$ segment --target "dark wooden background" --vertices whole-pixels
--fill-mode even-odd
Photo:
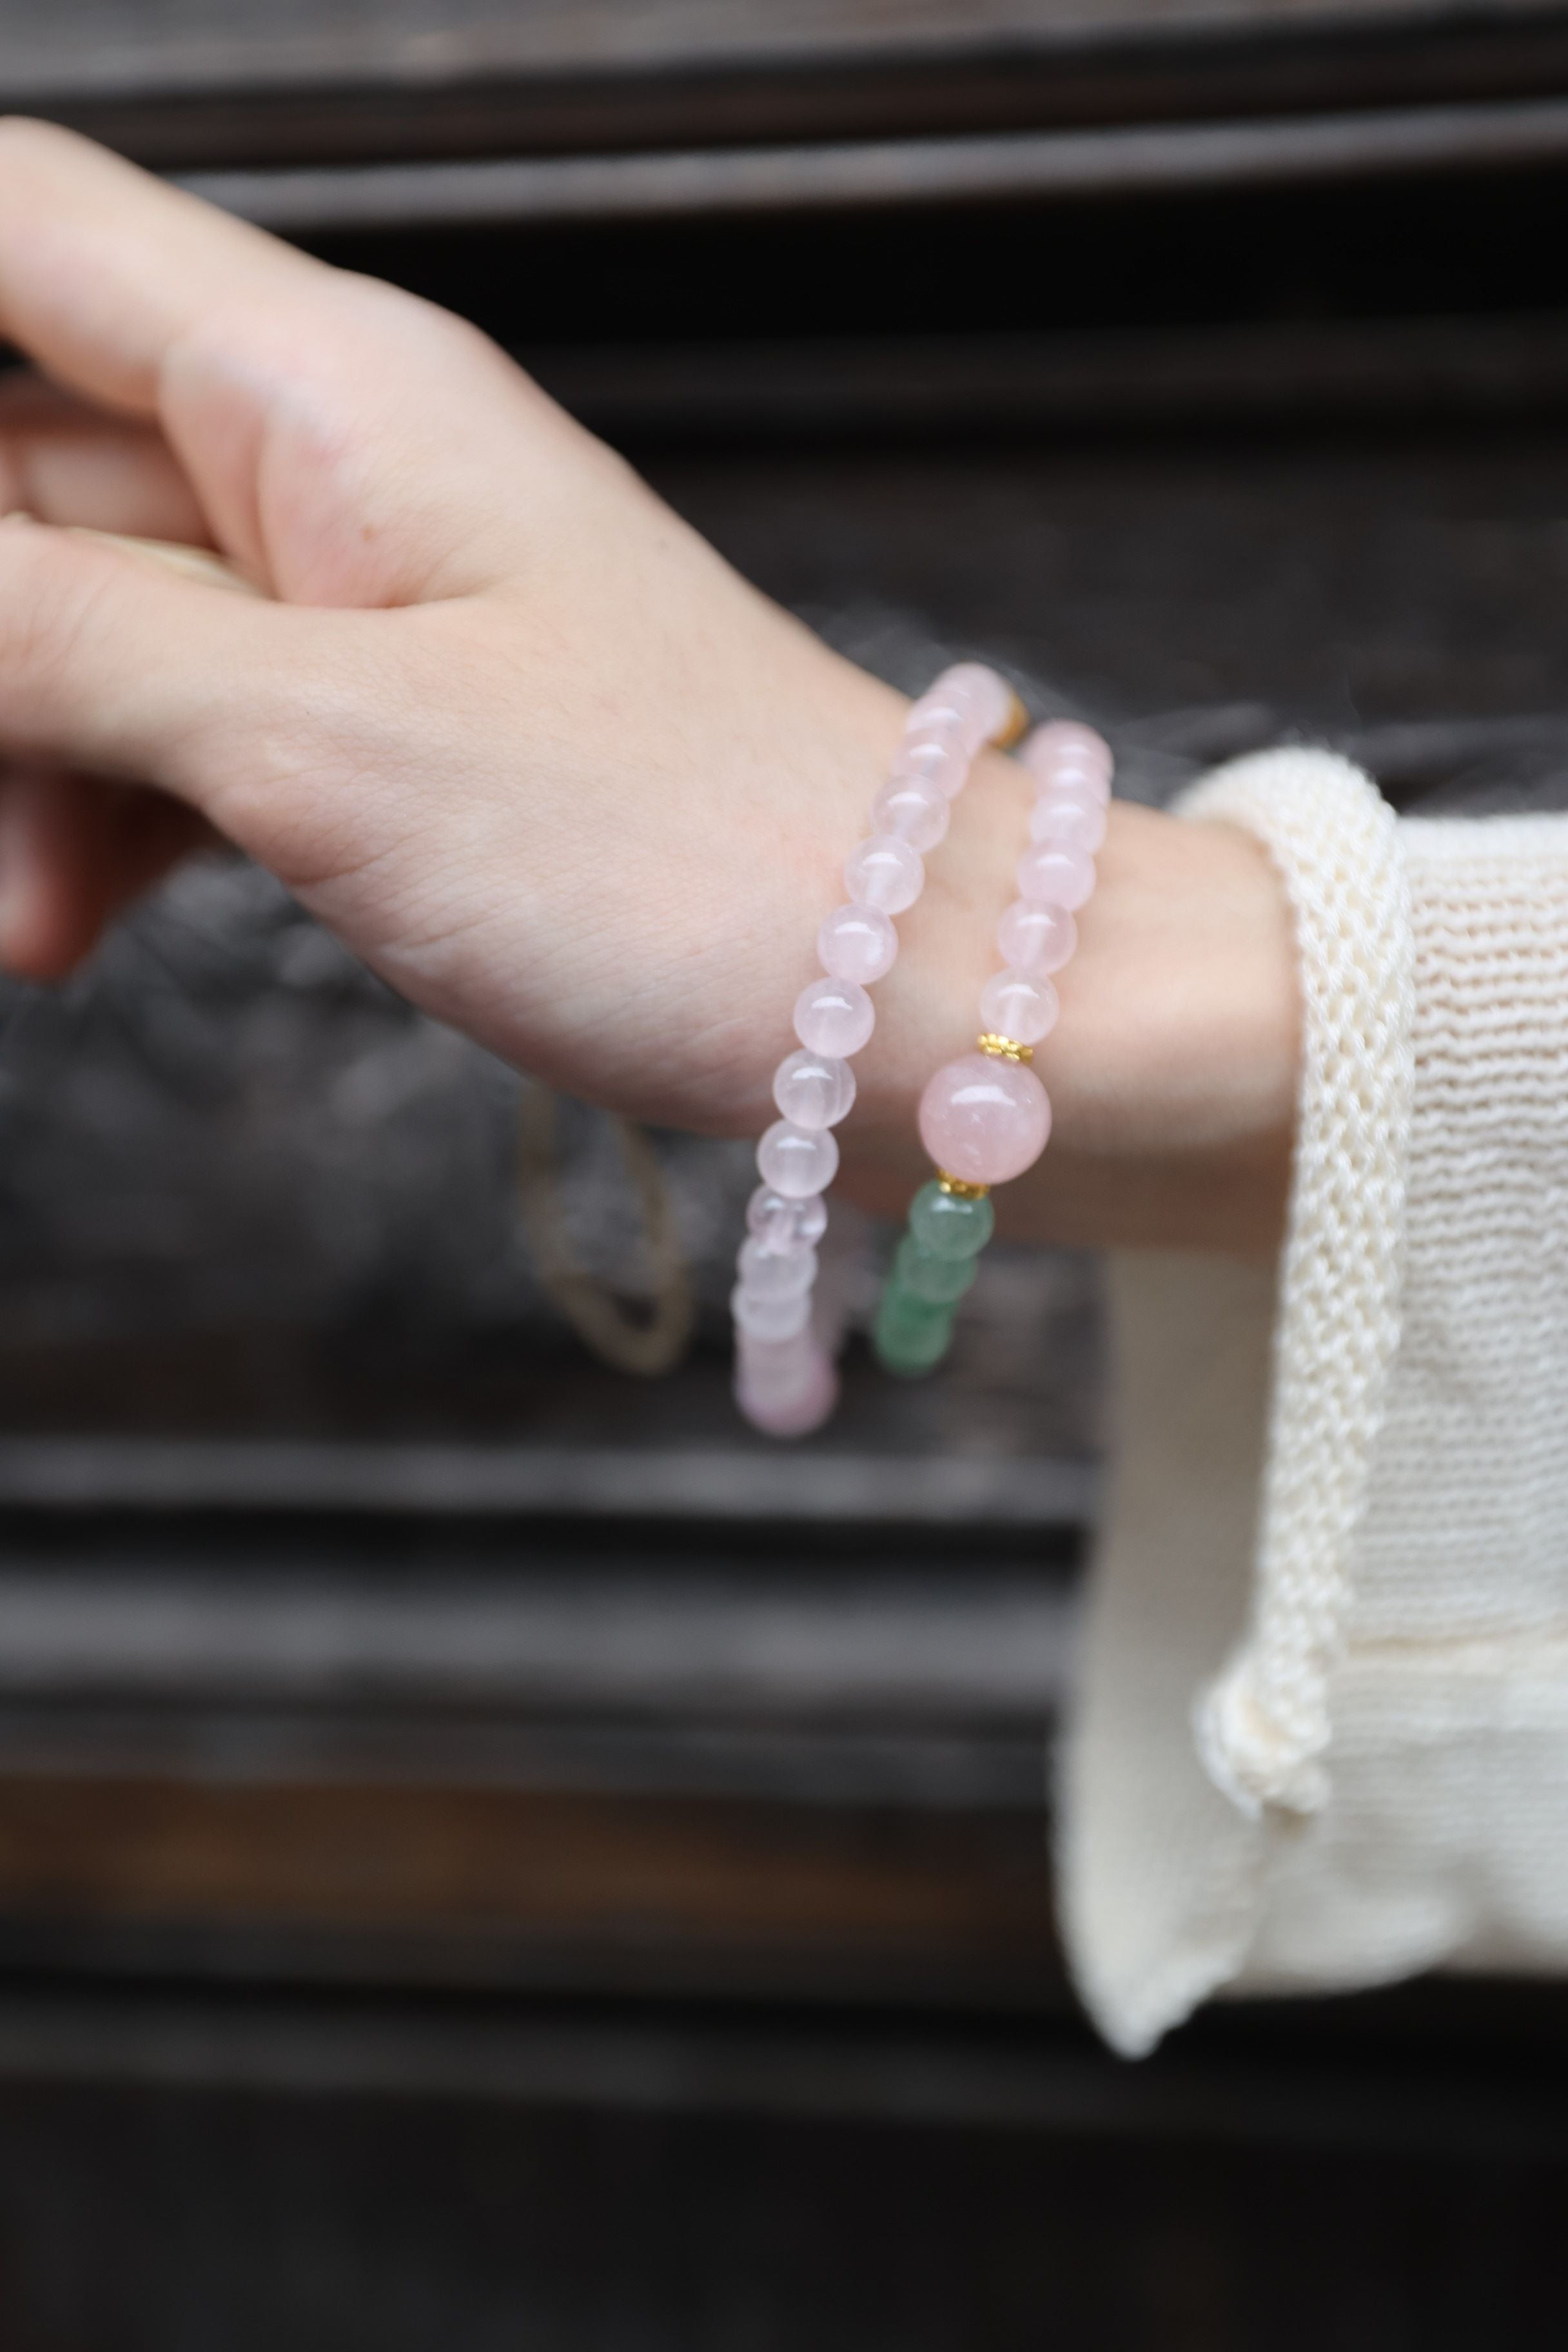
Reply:
[[[847,1412],[827,1436],[785,1456],[750,1443],[727,1403],[721,1310],[746,1155],[658,1138],[703,1309],[692,1359],[667,1383],[626,1382],[588,1360],[535,1285],[511,1196],[516,1076],[406,1012],[254,873],[217,865],[184,876],[63,992],[5,992],[0,1077],[0,2333],[25,2352],[536,2346],[543,2352],[961,2352],[1465,2348],[1515,2341],[1554,2313],[1563,2187],[1563,2005],[1554,1989],[1438,1985],[1334,2003],[1220,2011],[1138,2070],[1097,2051],[1064,1987],[1050,1912],[1047,1772],[1106,1424],[1095,1267],[1061,1253],[991,1259],[949,1378],[890,1394],[851,1351]],[[912,687],[951,651],[1000,660],[1038,710],[1088,713],[1114,737],[1124,791],[1158,801],[1215,758],[1296,734],[1354,750],[1402,803],[1449,809],[1568,805],[1568,10],[1290,5],[468,5],[0,4],[0,100],[79,124],[331,256],[425,290],[483,322],[756,579],[873,667]],[[587,1259],[620,1260],[628,1209],[603,1127],[579,1113],[564,1140]]]

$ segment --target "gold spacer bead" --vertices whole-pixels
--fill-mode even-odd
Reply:
[[[988,1184],[969,1182],[938,1168],[934,1179],[942,1192],[964,1199],[982,1199],[987,1197],[991,1189]]]
[[[1027,731],[1030,724],[1027,709],[1016,691],[1011,691],[1011,706],[1008,718],[1002,730],[994,740],[995,748],[1002,751],[1011,750]]]
[[[1032,1061],[1034,1053],[1033,1046],[1010,1038],[999,1033],[980,1033],[976,1040],[977,1049],[984,1054],[1026,1064]]]

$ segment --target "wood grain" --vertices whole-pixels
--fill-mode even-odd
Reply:
[[[684,219],[1046,202],[1075,203],[1418,174],[1537,167],[1568,159],[1568,100],[1547,99],[1326,115],[1071,131],[992,133],[984,137],[696,149],[659,153],[220,172],[186,175],[193,194],[266,227],[292,236],[385,229]]]
[[[748,58],[775,69],[803,57],[894,62],[912,52],[1023,49],[1116,26],[1198,30],[1255,26],[1433,26],[1442,12],[1423,0],[658,0],[647,6],[619,0],[538,0],[526,9],[499,7],[492,0],[77,0],[66,20],[21,0],[5,0],[0,29],[7,71],[18,86],[206,85],[217,79],[313,82],[360,77],[429,84],[468,75],[594,66],[648,70],[671,61],[714,63]],[[1554,0],[1519,1],[1490,13],[1505,26],[1552,22]]]
[[[512,1953],[531,1981],[566,1983],[675,1971],[689,1984],[723,1984],[741,1969],[751,1990],[837,1990],[855,1979],[889,1991],[910,1979],[981,1997],[999,1985],[1058,1996],[1048,1873],[1039,1825],[1026,1814],[923,1819],[776,1805],[658,1801],[563,1793],[374,1787],[254,1787],[38,1776],[0,1780],[0,1949],[65,1952],[113,1948],[116,1930],[199,1931],[206,1940],[288,1934],[294,1972],[311,1973],[310,1943],[354,1934],[402,1950],[401,1973],[471,1978],[476,1947],[488,1949],[492,1975]]]
[[[1568,86],[1568,18],[1546,0],[1458,16],[1426,0],[991,0],[971,7],[954,0],[789,0],[789,5],[725,5],[722,0],[587,0],[503,9],[481,0],[398,0],[395,5],[290,0],[274,9],[215,0],[90,0],[59,18],[20,0],[0,5],[0,89],[8,106],[68,119],[147,161],[172,166],[594,152],[799,139],[889,137],[1542,95]]]

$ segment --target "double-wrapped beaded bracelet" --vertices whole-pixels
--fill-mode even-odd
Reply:
[[[1019,754],[1039,788],[1029,827],[1031,845],[1017,866],[1018,898],[1001,917],[996,939],[1007,965],[986,982],[980,999],[982,1027],[974,1050],[939,1068],[921,1095],[919,1132],[938,1172],[915,1194],[876,1318],[873,1345],[885,1370],[909,1378],[929,1371],[942,1360],[951,1341],[955,1307],[976,1276],[976,1261],[994,1228],[990,1188],[1021,1174],[1040,1156],[1050,1133],[1051,1111],[1047,1092],[1029,1065],[1036,1045],[1054,1027],[1059,1005],[1050,975],[1068,962],[1078,941],[1074,917],[1095,887],[1094,856],[1105,836],[1113,761],[1103,740],[1088,728],[1059,722],[1037,730]]]
[[[828,1417],[838,1384],[832,1357],[810,1325],[818,1243],[827,1224],[824,1193],[837,1171],[839,1154],[831,1129],[848,1113],[857,1092],[848,1059],[869,1041],[876,1015],[866,988],[891,968],[899,945],[891,918],[913,906],[925,882],[922,857],[946,835],[951,809],[981,748],[1014,742],[1026,722],[1017,698],[1001,678],[977,663],[951,667],[911,706],[889,778],[872,803],[873,833],[852,851],[844,870],[848,900],[824,919],[816,940],[824,977],[806,985],[794,1009],[799,1049],[784,1056],[774,1076],[773,1097],[781,1116],[763,1137],[756,1156],[762,1183],[751,1198],[731,1302],[736,1340],[736,1396],[752,1424],[778,1437],[804,1434]]]

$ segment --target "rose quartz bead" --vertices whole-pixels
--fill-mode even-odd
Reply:
[[[731,1293],[731,1310],[737,1328],[760,1338],[784,1340],[804,1330],[810,1318],[811,1299],[808,1290],[780,1297],[757,1293],[746,1286],[737,1285]]]
[[[1023,898],[1074,911],[1086,903],[1095,887],[1095,869],[1092,858],[1080,852],[1047,843],[1032,847],[1021,857],[1016,871],[1016,885]]]
[[[847,1061],[803,1048],[785,1057],[779,1066],[773,1080],[773,1098],[784,1118],[803,1129],[820,1129],[836,1125],[847,1116],[856,1098],[856,1081]]]
[[[981,1022],[984,1029],[1025,1045],[1037,1044],[1055,1026],[1059,1009],[1057,992],[1049,980],[1041,974],[1008,968],[993,975],[982,991],[980,1001]]]
[[[851,853],[844,868],[845,882],[852,902],[893,915],[908,909],[920,896],[925,878],[921,857],[909,843],[892,835],[876,835],[862,840]]]
[[[742,1328],[737,1332],[738,1387],[743,1383],[748,1409],[752,1401],[762,1404],[784,1403],[813,1381],[816,1364],[824,1353],[808,1323],[784,1341],[767,1341]]]
[[[967,744],[972,754],[1004,733],[1013,719],[1013,696],[1005,682],[984,665],[962,662],[944,671],[911,709],[910,719],[943,709],[955,709],[960,714]]]
[[[1023,763],[1043,782],[1050,782],[1069,771],[1100,779],[1107,794],[1114,770],[1113,755],[1104,739],[1093,730],[1075,722],[1054,721],[1035,730],[1021,747],[1018,755]]]
[[[1110,777],[1100,771],[1074,765],[1065,765],[1036,779],[1037,791],[1041,796],[1053,796],[1058,793],[1093,802],[1103,808],[1108,806],[1111,796]]]
[[[1109,825],[1105,803],[1079,792],[1060,793],[1053,790],[1042,794],[1032,812],[1029,826],[1030,842],[1070,849],[1092,856],[1102,846]]]
[[[898,936],[889,917],[879,908],[850,904],[837,908],[824,919],[817,935],[817,952],[825,971],[832,977],[864,984],[882,977],[897,958]]]
[[[954,732],[924,731],[906,738],[896,754],[891,772],[893,782],[915,775],[931,782],[949,801],[956,797],[966,782],[971,763],[970,754],[963,740]]]
[[[872,803],[872,820],[879,833],[897,836],[923,856],[940,845],[948,829],[951,813],[948,797],[935,781],[924,772],[893,776],[880,790]]]
[[[802,1199],[826,1191],[837,1169],[839,1155],[837,1143],[830,1131],[805,1129],[783,1118],[767,1129],[757,1148],[756,1161],[762,1179],[787,1199]]]
[[[814,1351],[804,1370],[786,1385],[775,1385],[758,1379],[749,1357],[742,1364],[736,1381],[736,1397],[746,1417],[764,1433],[785,1439],[805,1435],[821,1426],[830,1415],[837,1398],[838,1383],[836,1370],[820,1349]]]
[[[1015,721],[1016,698],[1010,686],[994,671],[982,664],[959,664],[945,674],[945,692],[965,696],[984,729],[979,740],[984,743],[995,741],[1010,730]]]
[[[742,1287],[753,1297],[789,1297],[810,1290],[816,1278],[818,1262],[816,1251],[808,1246],[774,1250],[764,1239],[752,1236],[742,1244],[737,1257],[737,1271]]]
[[[801,993],[795,1007],[794,1028],[803,1045],[815,1052],[841,1058],[860,1051],[869,1040],[875,1027],[875,1011],[867,991],[857,982],[829,977],[812,982]]]
[[[766,1240],[770,1247],[779,1249],[815,1244],[826,1231],[827,1207],[819,1194],[789,1200],[767,1184],[758,1184],[747,1202],[746,1221],[750,1234]]]
[[[1072,915],[1064,908],[1021,898],[1011,903],[999,920],[996,935],[998,948],[1009,965],[1034,972],[1053,972],[1061,969],[1070,959],[1077,946],[1077,929]]]
[[[782,1379],[788,1377],[792,1369],[797,1374],[803,1369],[813,1349],[818,1344],[810,1329],[805,1329],[784,1341],[764,1339],[749,1331],[740,1333],[738,1343],[741,1354],[749,1362],[754,1363],[763,1377]]]
[[[919,1126],[922,1143],[940,1169],[967,1182],[994,1184],[1008,1181],[1030,1167],[1045,1147],[1050,1129],[1050,1109],[1045,1089],[1031,1069],[1021,1063],[976,1052],[963,1055],[942,1067],[928,1083],[920,1103]]]
[[[905,736],[942,730],[961,736],[973,720],[974,713],[973,698],[962,690],[949,691],[945,672],[923,693],[912,701],[905,716]]]

